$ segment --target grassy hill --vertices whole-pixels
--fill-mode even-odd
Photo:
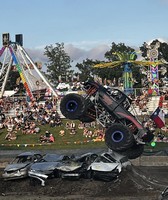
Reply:
[[[65,149],[86,148],[94,148],[105,147],[105,143],[102,141],[97,142],[93,141],[96,137],[86,138],[83,134],[83,130],[81,129],[76,128],[76,134],[72,135],[70,134],[70,130],[67,130],[65,126],[66,126],[66,122],[69,120],[64,119],[62,125],[57,127],[51,127],[48,125],[43,125],[39,126],[40,128],[40,132],[36,134],[24,134],[20,131],[17,131],[17,139],[13,141],[9,141],[5,140],[5,137],[7,133],[6,129],[1,129],[0,132],[0,149],[26,149]],[[53,143],[41,143],[39,139],[41,134],[45,136],[45,131],[50,131],[48,132],[52,133],[55,138],[55,142]],[[60,137],[59,133],[61,129],[65,129],[65,135]],[[78,120],[74,120],[77,128],[79,123],[79,121]],[[89,130],[94,131],[94,128],[89,128]]]
[[[62,126],[58,127],[51,127],[48,125],[41,125],[40,128],[40,132],[36,134],[24,134],[20,131],[17,132],[17,139],[13,141],[9,141],[5,140],[5,137],[7,133],[6,129],[1,129],[0,132],[0,150],[8,150],[12,149],[17,150],[34,150],[32,149],[41,150],[45,150],[52,149],[50,150],[61,149],[70,149],[91,148],[102,148],[106,147],[106,145],[104,141],[98,141],[97,142],[96,137],[87,137],[83,136],[83,130],[81,129],[76,128],[76,134],[72,135],[70,134],[70,130],[67,130],[65,126],[66,126],[66,122],[69,121],[65,119],[61,122],[63,122]],[[46,130],[53,134],[55,138],[55,142],[53,143],[41,143],[39,139],[41,134],[44,135]],[[146,145],[145,149],[153,150],[151,149],[159,150],[168,147],[168,143],[157,143],[155,147],[151,147],[151,145],[150,144]],[[59,133],[61,129],[65,129],[65,135],[60,137]],[[79,121],[78,120],[74,120],[77,128],[79,123]],[[89,130],[94,131],[95,129],[93,128],[89,128]]]

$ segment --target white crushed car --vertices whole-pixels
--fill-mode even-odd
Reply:
[[[91,163],[87,170],[87,178],[92,178],[101,180],[106,181],[111,181],[115,179],[117,179],[123,168],[124,168],[131,164],[128,160],[128,158],[117,153],[113,152],[107,152],[100,154],[95,160],[93,163]]]

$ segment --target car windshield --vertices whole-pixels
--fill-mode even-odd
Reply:
[[[28,156],[19,156],[15,158],[12,162],[12,164],[23,163],[27,163],[32,162],[32,157]]]
[[[112,162],[116,162],[116,161],[113,157],[108,154],[104,154],[106,158],[107,158]]]
[[[63,156],[61,155],[51,154],[47,154],[42,158],[42,162],[54,162],[59,161],[63,159]]]
[[[105,156],[98,156],[95,160],[95,162],[99,162],[110,163],[114,163],[117,161],[108,154],[105,154]]]
[[[100,156],[96,158],[95,161],[96,162],[100,162],[109,163],[109,160],[102,156]]]

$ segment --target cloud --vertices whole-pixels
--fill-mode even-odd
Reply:
[[[81,49],[77,47],[76,47],[72,44],[68,44],[66,45],[65,46],[65,50],[69,56],[70,56],[71,60],[79,60],[82,56],[87,54],[87,51],[83,49]]]
[[[78,43],[77,42],[65,43],[64,44],[65,49],[66,53],[70,56],[72,62],[71,64],[74,68],[77,63],[81,63],[88,58],[88,59],[97,60],[107,60],[104,58],[104,54],[108,51],[109,51],[111,47],[110,48],[111,43],[107,41],[82,41]],[[28,53],[33,61],[39,61],[43,63],[43,68],[42,68],[45,72],[46,68],[45,63],[47,63],[48,59],[44,54],[45,49],[44,49],[46,45],[45,45],[30,49],[26,49],[27,53]],[[168,38],[159,38],[157,39],[161,42],[168,42]],[[132,46],[138,53],[140,47]],[[148,43],[150,43],[155,39],[148,41]],[[141,59],[141,57],[139,54],[139,59]]]
[[[73,68],[76,64],[76,63],[80,63],[84,60],[88,59],[97,60],[102,60],[106,59],[104,57],[105,52],[106,52],[111,49],[110,48],[107,44],[99,44],[96,42],[91,42],[89,45],[89,42],[83,42],[79,43],[75,43],[71,44],[69,43],[64,45],[66,53],[68,54],[73,62],[72,63]],[[38,47],[31,49],[29,48],[25,49],[28,54],[34,62],[36,62],[38,61],[43,63],[43,67],[45,71],[46,70],[45,63],[47,63],[48,59],[44,54],[44,49],[45,45],[43,46]]]
[[[25,49],[28,54],[33,61],[35,62],[40,61],[38,62],[46,63],[48,59],[47,58],[44,54],[44,49],[37,48],[33,49],[27,48]]]
[[[67,44],[69,45],[65,45],[65,50],[71,58],[75,62],[84,60],[88,58],[89,59],[98,60],[102,60],[104,59],[104,55],[106,51],[107,52],[110,49],[108,45],[104,44],[101,44],[97,46],[90,49],[85,49],[77,47],[72,44]]]

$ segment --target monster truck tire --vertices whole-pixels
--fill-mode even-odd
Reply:
[[[73,120],[78,119],[82,116],[85,110],[85,103],[84,99],[81,95],[75,94],[68,94],[62,98],[60,105],[60,109],[62,113],[66,118],[71,119]]]
[[[121,153],[122,154],[126,156],[130,159],[135,159],[141,156],[144,150],[144,145],[140,144],[139,145],[135,144],[132,146],[132,147]]]
[[[130,148],[133,144],[134,143],[134,139],[133,135],[126,126],[123,125],[118,123],[115,123],[107,129],[105,133],[105,142],[107,146],[111,149],[115,151],[124,151]]]

